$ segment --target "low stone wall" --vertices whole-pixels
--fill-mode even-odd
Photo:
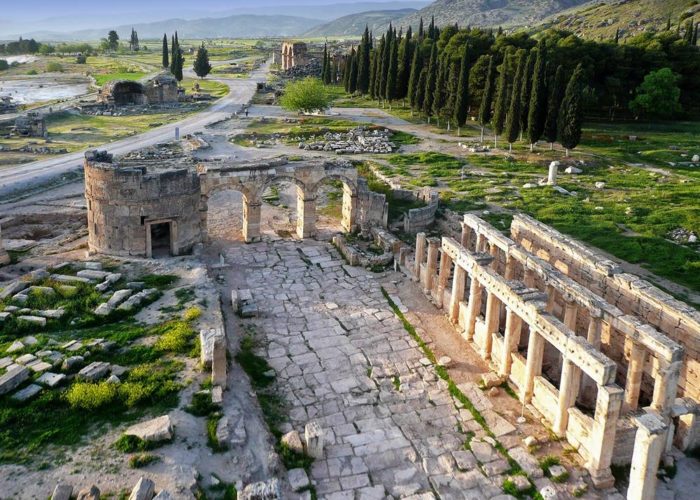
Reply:
[[[332,240],[333,244],[347,261],[352,266],[372,267],[379,266],[387,266],[393,261],[394,257],[393,246],[383,245],[384,249],[384,253],[380,255],[374,255],[363,252],[358,248],[348,243],[342,235],[335,235]],[[386,241],[375,237],[375,242],[381,245],[380,241]]]
[[[439,203],[439,196],[437,192],[424,187],[422,190],[417,193],[412,191],[407,191],[412,195],[412,199],[427,203],[427,206],[419,208],[410,209],[406,215],[404,221],[404,232],[411,234],[419,232],[427,228],[435,222],[435,217]],[[398,193],[396,190],[392,193],[395,199]],[[411,198],[399,198],[402,199],[411,199]]]
[[[367,183],[363,178],[358,178],[358,203],[357,222],[362,232],[366,233],[373,227],[381,227],[386,228],[388,224],[388,216],[389,212],[385,194],[373,192],[369,190]]]

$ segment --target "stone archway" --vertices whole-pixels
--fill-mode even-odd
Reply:
[[[244,185],[237,183],[228,183],[218,185],[210,190],[203,192],[200,198],[200,222],[202,241],[207,242],[211,241],[208,228],[209,204],[209,199],[218,193],[225,191],[236,191],[241,193],[243,198],[242,233],[243,239],[247,242],[259,241],[260,237],[260,214],[261,202],[259,198]]]
[[[325,183],[336,180],[342,182],[343,186],[342,216],[341,223],[343,230],[349,233],[354,232],[357,228],[358,189],[356,182],[343,175],[337,174],[328,174],[319,180],[311,189],[316,200],[320,187]]]

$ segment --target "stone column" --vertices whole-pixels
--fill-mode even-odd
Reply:
[[[587,332],[587,341],[595,348],[600,350],[601,344],[602,314],[598,311],[592,311],[590,314],[590,319]],[[585,376],[582,379],[581,389],[579,393],[579,401],[585,405],[588,406],[592,405],[594,392],[593,389],[595,384],[590,377]]]
[[[670,414],[671,407],[677,395],[677,387],[680,375],[680,370],[682,366],[682,361],[677,361],[664,366],[659,366],[658,371],[655,377],[654,389],[651,406],[655,410],[659,412],[662,416],[666,417]]]
[[[444,250],[440,254],[440,263],[436,295],[436,304],[439,308],[443,306],[444,294],[451,272],[452,264],[452,259]]]
[[[476,239],[475,253],[481,253],[485,251],[486,239],[485,235],[478,233]]]
[[[301,189],[297,189],[297,235],[300,239],[311,238],[316,235],[316,229],[315,225],[316,221],[316,214],[315,197],[307,196]]]
[[[493,262],[492,260],[491,267],[492,269],[497,271],[498,267],[499,260],[498,257],[499,250],[500,250],[498,246],[494,244],[488,244],[489,246],[489,253],[493,258]]]
[[[223,389],[226,389],[227,383],[227,353],[226,340],[225,336],[219,336],[214,340],[213,345],[212,370],[212,384],[215,386],[219,386]]]
[[[421,282],[421,266],[425,257],[426,237],[425,233],[418,233],[416,237],[415,265],[414,270],[414,281]]]
[[[571,330],[575,333],[576,331],[577,313],[578,307],[576,303],[568,299],[565,304],[565,310],[563,322],[565,326]]]
[[[558,172],[559,162],[555,161],[552,161],[549,166],[548,176],[548,180],[547,184],[553,186],[557,185],[557,176]]]
[[[5,249],[3,244],[1,228],[0,229],[0,265],[4,265],[9,264],[11,260],[9,255]]]
[[[471,237],[472,231],[470,227],[466,223],[462,222],[461,225],[462,230],[461,231],[461,241],[460,239],[461,244],[465,249],[470,250]]]
[[[627,369],[626,380],[626,384],[624,396],[624,412],[637,410],[644,365],[646,357],[646,350],[644,346],[637,342],[633,342],[630,353],[630,357]]]
[[[491,358],[491,354],[493,341],[493,334],[499,331],[500,323],[500,308],[501,302],[496,295],[491,292],[487,292],[487,299],[485,317],[485,337],[481,355],[483,359],[488,360]]]
[[[508,253],[506,253],[505,274],[505,280],[513,280],[515,276],[516,267],[517,261]]]
[[[534,381],[534,377],[541,375],[545,339],[532,328],[530,328],[524,384],[521,390],[521,400],[526,404],[531,402],[533,393]]]
[[[441,241],[437,238],[430,238],[428,241],[428,247],[426,268],[423,278],[423,283],[424,293],[429,294],[432,292],[436,279],[436,275],[438,258]]]
[[[460,266],[456,265],[455,267],[449,312],[449,319],[453,324],[457,324],[459,320],[459,303],[463,300],[466,278],[466,271]]]
[[[556,300],[556,296],[557,290],[551,285],[547,285],[545,293],[547,294],[546,312],[553,314],[553,312]]]
[[[587,442],[590,454],[589,471],[596,488],[608,488],[614,486],[614,478],[610,470],[616,433],[616,428],[623,396],[623,390],[615,385],[602,386],[598,385],[595,415],[590,437]]]
[[[635,418],[635,423],[638,427],[635,438],[630,474],[629,486],[627,494],[627,500],[653,500],[656,496],[657,472],[662,453],[665,447],[665,438],[667,427],[657,416],[648,413]]]
[[[520,340],[522,321],[518,315],[508,307],[506,307],[506,317],[505,332],[502,355],[499,368],[499,375],[506,376],[510,375],[512,360],[512,353],[516,351]]]
[[[529,288],[535,288],[535,282],[536,274],[534,270],[526,268],[524,272],[524,284]]]
[[[358,199],[356,195],[354,195],[352,189],[347,184],[343,184],[342,226],[345,232],[351,233],[357,229],[357,215]]]
[[[580,387],[581,377],[581,369],[568,359],[564,358],[562,368],[559,392],[558,409],[557,417],[552,429],[559,437],[565,437],[569,416],[568,412],[569,408],[573,407],[577,398]]]
[[[260,240],[261,202],[251,202],[244,198],[243,209],[243,234],[245,241],[249,243]]]
[[[465,323],[465,336],[468,341],[472,341],[474,335],[476,320],[481,311],[482,293],[482,287],[478,280],[474,277],[472,277],[470,286],[468,307],[467,312],[467,317]]]

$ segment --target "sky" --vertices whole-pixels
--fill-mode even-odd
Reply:
[[[199,19],[218,15],[251,14],[274,14],[297,15],[301,17],[311,17],[314,12],[319,15],[312,18],[327,19],[322,15],[323,9],[305,9],[304,15],[297,13],[293,6],[320,6],[333,4],[368,5],[376,4],[380,8],[402,8],[415,1],[427,4],[429,0],[109,0],[105,1],[93,0],[0,0],[0,38],[11,34],[50,31],[66,32],[111,26],[152,22],[175,18],[186,19]],[[285,5],[291,9],[284,9]]]

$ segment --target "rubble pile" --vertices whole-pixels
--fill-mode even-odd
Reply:
[[[359,127],[349,131],[348,133],[326,133],[320,138],[313,136],[306,141],[299,141],[299,149],[310,151],[333,151],[339,154],[384,153],[391,153],[398,148],[394,143],[390,141],[391,132],[387,129],[378,130],[380,129],[369,130],[363,127]]]
[[[290,68],[282,72],[282,76],[286,78],[302,78],[312,76],[320,76],[322,68],[321,63],[318,59],[315,59],[304,65],[297,65]]]

